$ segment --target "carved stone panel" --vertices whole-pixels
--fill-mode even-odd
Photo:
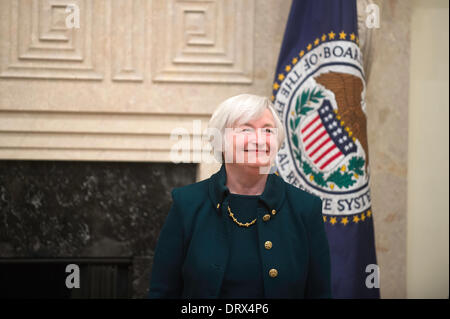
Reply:
[[[153,10],[154,16],[153,63],[155,71],[153,77],[154,81],[198,82],[252,83],[253,70],[253,36],[254,14],[254,0],[170,0],[162,2],[155,2]]]

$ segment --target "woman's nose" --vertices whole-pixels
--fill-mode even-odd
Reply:
[[[267,141],[266,135],[265,135],[262,130],[256,130],[256,132],[249,137],[249,142],[252,142],[259,146],[264,147],[267,143],[268,139]]]

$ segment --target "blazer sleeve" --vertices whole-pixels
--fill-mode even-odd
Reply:
[[[180,205],[177,194],[177,189],[172,190],[173,203],[163,226],[161,230],[155,252],[150,281],[149,298],[181,298],[183,288],[182,271],[182,267],[184,255],[184,237],[182,215],[179,207]]]
[[[308,275],[306,285],[305,298],[331,298],[331,264],[328,239],[325,230],[322,214],[322,202],[319,197],[315,197],[312,211],[308,216],[308,230],[310,242],[310,254]]]

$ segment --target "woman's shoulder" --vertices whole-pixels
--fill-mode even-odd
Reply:
[[[174,188],[172,191],[172,196],[174,200],[182,204],[187,204],[198,201],[203,201],[208,195],[208,184],[209,179],[207,179],[179,187]]]
[[[173,207],[180,215],[186,229],[188,234],[192,228],[197,216],[207,212],[214,207],[209,199],[209,182],[210,178],[204,180],[183,186],[174,188],[172,192]]]

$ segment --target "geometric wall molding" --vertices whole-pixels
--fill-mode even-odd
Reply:
[[[253,49],[255,0],[170,0],[164,1],[128,0],[4,0],[0,2],[0,78],[91,80],[101,80],[110,75],[112,81],[144,81],[144,74],[150,74],[154,82],[240,83],[253,84]],[[69,4],[77,5],[80,13],[80,28],[68,29],[65,24],[68,13],[64,11]],[[111,72],[105,72],[105,68],[110,68]],[[153,37],[148,41],[150,32]],[[152,54],[149,59],[147,51]]]
[[[171,139],[171,134],[175,128],[182,128],[190,137],[190,144],[181,160],[187,162],[199,162],[195,157],[200,158],[203,144],[201,134],[207,125],[210,116],[200,115],[190,115],[150,114],[50,112],[0,111],[0,159],[82,160],[171,162],[171,149],[180,139]],[[199,130],[194,129],[193,120],[200,120]]]
[[[263,95],[270,88],[284,22],[290,5],[269,0],[256,4],[256,0],[0,0],[0,159],[144,161],[170,162],[172,146],[177,142],[169,138],[174,128],[182,128],[191,133],[192,149],[185,153],[187,162],[198,162],[200,134],[191,132],[194,120],[201,120],[202,131],[206,126],[211,113],[216,106],[227,97],[245,92]],[[66,21],[70,13],[65,9],[72,5],[79,8],[80,28],[68,28]]]
[[[112,78],[115,81],[143,81],[145,70],[145,55],[147,44],[147,37],[146,33],[147,27],[146,23],[149,10],[147,6],[151,1],[145,0],[114,0],[110,2],[112,7],[111,28]]]
[[[153,69],[153,80],[163,82],[202,82],[237,83],[252,83],[253,77],[253,50],[254,0],[169,0],[153,2],[153,43],[152,47]]]
[[[0,78],[28,78],[101,80],[103,78],[102,57],[101,53],[104,49],[104,14],[95,14],[104,10],[104,2],[100,0],[5,0],[0,2],[0,12],[3,12],[0,24],[0,39],[5,39],[9,41],[1,41],[0,52]],[[76,4],[80,9],[80,28],[67,29],[65,25],[66,14],[65,9],[69,4]]]

